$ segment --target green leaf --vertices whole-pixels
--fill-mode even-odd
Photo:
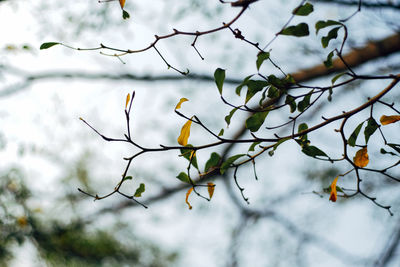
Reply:
[[[318,148],[314,146],[311,146],[307,145],[302,147],[302,152],[307,155],[311,157],[317,158],[315,157],[319,156],[323,156],[328,157],[327,154]]]
[[[220,68],[217,68],[214,73],[214,76],[215,82],[219,91],[220,95],[222,95],[223,84],[225,79],[225,70]]]
[[[266,87],[263,91],[262,95],[259,101],[259,106],[262,107],[262,103],[263,103],[266,97],[267,92],[269,88]]]
[[[321,38],[321,43],[324,49],[325,48],[329,45],[329,43],[332,39],[336,39],[338,35],[337,33],[338,31],[341,27],[335,27],[329,31],[327,36]]]
[[[316,30],[316,34],[318,34],[319,30],[330,26],[337,25],[343,25],[343,24],[337,21],[329,20],[325,21],[318,21],[315,26]]]
[[[346,74],[346,72],[344,72],[339,74],[338,74],[332,78],[331,83],[332,81],[332,85],[334,85],[337,80],[342,76]]]
[[[260,91],[269,84],[267,81],[257,80],[249,80],[247,83],[248,90],[247,90],[245,103],[247,103],[256,93]]]
[[[246,86],[248,81],[249,81],[249,79],[254,75],[250,75],[246,77],[241,84],[237,87],[235,91],[238,96],[240,96],[241,90],[244,87],[242,86]]]
[[[248,151],[255,151],[255,146],[259,145],[261,142],[253,142],[249,148]]]
[[[313,5],[309,3],[305,3],[307,4],[301,5],[299,6],[292,11],[293,16],[294,15],[301,16],[306,16],[313,12]]]
[[[313,90],[312,90],[303,98],[304,99],[299,102],[297,107],[299,112],[303,112],[310,104],[311,94],[312,96]]]
[[[221,129],[218,135],[219,136],[223,136],[224,132],[224,129]]]
[[[143,183],[142,182],[138,188],[137,188],[135,193],[134,196],[135,197],[141,197],[141,195],[145,190],[145,184]]]
[[[331,68],[333,65],[332,59],[334,55],[334,51],[331,51],[328,55],[326,61],[323,62],[326,68]]]
[[[301,123],[298,127],[298,133],[302,132],[303,131],[308,129],[308,125],[305,123]]]
[[[296,84],[296,82],[293,76],[289,74],[287,74],[284,80],[286,82],[284,83],[291,84]]]
[[[257,70],[260,70],[260,68],[262,64],[264,61],[265,60],[269,59],[269,52],[265,52],[263,51],[259,53],[258,52],[256,64],[257,66]]]
[[[123,181],[130,180],[132,180],[132,176],[127,176],[123,178]]]
[[[126,11],[124,9],[122,15],[123,19],[129,19],[130,18],[130,14]]]
[[[188,173],[182,172],[180,172],[178,176],[175,177],[177,178],[183,182],[188,183],[190,183],[190,180],[187,174]]]
[[[273,149],[267,153],[271,156],[273,156],[275,151],[279,145],[280,145],[284,142],[288,140],[290,140],[290,138],[283,138],[278,141],[277,142],[273,147]]]
[[[267,115],[268,115],[269,111],[265,111],[263,112],[258,112],[254,114],[246,120],[245,124],[246,128],[250,130],[252,132],[257,132],[264,122]]]
[[[230,111],[229,115],[225,116],[225,121],[227,124],[227,126],[229,126],[231,121],[231,119],[234,114],[238,109],[239,108],[234,108]]]
[[[268,78],[268,82],[278,88],[283,89],[285,88],[285,84],[286,80],[285,82],[278,78],[274,75],[269,75]]]
[[[47,43],[43,43],[40,47],[40,50],[47,49],[53,46],[61,44],[57,42],[45,42]]]
[[[370,118],[368,121],[367,125],[364,131],[365,141],[366,145],[368,142],[371,135],[377,130],[379,126],[375,120],[374,118]]]
[[[295,98],[293,96],[289,95],[286,96],[285,104],[288,104],[290,108],[290,112],[292,113],[296,111],[297,106],[295,100]]]
[[[298,127],[298,133],[299,133],[308,129],[308,125],[305,123],[301,123]],[[300,139],[303,141],[307,141],[308,139],[307,134],[300,136]]]
[[[363,122],[359,124],[355,129],[351,135],[348,140],[348,144],[353,147],[355,146],[357,138],[362,127],[364,122]]]
[[[301,23],[295,26],[290,26],[282,30],[279,34],[284,35],[294,36],[299,37],[308,36],[309,34],[309,29],[307,24],[305,23]]]
[[[274,98],[279,97],[280,93],[280,91],[274,86],[270,86],[270,89],[269,87],[267,96],[270,98]]]
[[[207,172],[210,168],[218,166],[221,160],[221,156],[218,153],[214,152],[213,152],[208,160],[205,165],[205,170],[203,171]]]
[[[191,164],[197,169],[198,169],[197,158],[195,154],[191,160],[191,157],[193,149],[188,148],[190,147],[194,147],[190,144],[187,144],[185,148],[181,148],[180,151],[182,156],[190,162],[191,161]]]
[[[220,173],[222,174],[226,173],[225,172],[234,162],[235,161],[241,157],[245,156],[247,154],[238,154],[233,156],[232,156],[228,158],[225,162],[223,162],[220,169]]]

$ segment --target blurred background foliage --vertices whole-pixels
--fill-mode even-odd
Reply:
[[[1,206],[0,227],[0,264],[5,267],[13,260],[15,256],[20,257],[24,255],[34,261],[36,265],[59,266],[151,266],[156,267],[171,266],[178,256],[177,252],[167,252],[132,233],[132,228],[116,220],[106,227],[95,226],[93,222],[87,220],[82,214],[72,213],[68,216],[59,216],[59,220],[46,213],[51,213],[52,208],[43,210],[38,206],[29,204],[36,196],[26,186],[24,182],[24,175],[18,166],[1,170],[0,177],[0,202]],[[87,201],[80,198],[71,198],[67,193],[64,199],[59,199],[52,205],[57,205],[57,202],[69,202],[73,206],[79,206],[79,201]],[[29,256],[25,252],[21,254],[15,254],[18,246],[25,248],[29,245],[35,248],[36,252]],[[85,167],[81,165],[76,167],[79,177],[87,180]],[[34,258],[35,253],[39,258]]]

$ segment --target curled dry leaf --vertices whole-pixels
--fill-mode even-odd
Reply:
[[[179,102],[177,104],[175,108],[175,110],[176,110],[181,108],[181,104],[184,102],[188,101],[188,99],[186,98],[181,98]]]
[[[125,108],[126,110],[129,103],[130,99],[130,95],[128,92],[126,99],[126,104]]]
[[[211,182],[208,182],[207,184],[209,196],[210,198],[211,199],[213,195],[215,187],[215,184]]]
[[[396,115],[388,116],[383,115],[382,117],[381,115],[380,121],[382,125],[385,125],[397,122],[398,121],[400,121],[400,115]]]
[[[185,146],[187,145],[189,136],[190,136],[190,129],[192,121],[190,120],[188,120],[183,126],[181,130],[180,136],[179,136],[177,140],[180,145]]]
[[[362,168],[367,166],[369,162],[369,158],[368,154],[367,147],[365,147],[356,152],[356,154],[354,158],[353,157],[354,164],[358,167]]]
[[[123,9],[125,4],[125,0],[119,0],[119,1],[121,8],[122,9]]]
[[[337,198],[337,195],[336,184],[338,180],[339,176],[337,176],[333,181],[331,184],[331,191],[329,200],[333,202],[336,202]]]
[[[191,211],[192,207],[189,202],[188,200],[189,196],[193,190],[193,187],[189,189],[186,194],[186,200],[185,201]]]

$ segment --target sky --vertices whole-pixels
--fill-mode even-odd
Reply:
[[[121,80],[108,80],[90,81],[57,79],[36,82],[20,92],[0,98],[1,133],[7,141],[7,147],[0,154],[0,169],[12,163],[21,166],[27,174],[27,182],[36,193],[37,199],[31,205],[42,208],[47,216],[61,216],[68,208],[63,203],[49,212],[53,202],[66,189],[59,186],[69,167],[87,152],[92,156],[89,161],[91,174],[96,177],[91,186],[102,194],[110,191],[118,180],[125,165],[122,158],[132,153],[132,148],[117,144],[106,143],[80,121],[80,116],[107,136],[122,137],[125,130],[124,114],[125,96],[135,90],[136,94],[133,104],[132,134],[139,143],[149,145],[167,144],[173,145],[184,122],[172,112],[180,97],[187,97],[190,101],[181,108],[185,114],[197,114],[216,130],[226,126],[222,118],[231,110],[220,102],[209,101],[219,97],[214,84],[197,82],[170,83],[164,82],[149,83]],[[174,27],[178,29],[207,29],[228,20],[234,13],[228,9],[207,19],[197,14],[186,15],[182,20],[171,18],[164,13],[169,9],[178,10],[179,3],[169,6],[172,2],[145,4],[126,1],[126,8],[131,14],[131,20],[122,21],[118,2],[103,4],[78,1],[74,4],[50,2],[43,6],[41,2],[16,1],[12,4],[0,3],[0,63],[33,73],[54,70],[75,70],[89,72],[151,74],[173,74],[154,51],[123,58],[124,64],[117,59],[100,55],[98,51],[90,52],[73,51],[59,45],[47,50],[38,50],[41,42],[60,41],[75,47],[95,47],[100,43],[123,48],[138,48],[148,44],[156,33],[168,33]],[[239,238],[239,242],[232,247],[231,236],[238,228],[240,220],[238,209],[222,181],[216,181],[217,187],[211,203],[191,195],[190,199],[193,209],[188,211],[184,191],[153,205],[149,209],[133,208],[111,215],[102,215],[105,219],[94,225],[100,227],[112,222],[115,217],[131,225],[133,231],[167,249],[175,249],[181,252],[180,266],[226,266],[232,248],[237,249],[241,266],[301,266],[299,261],[285,255],[303,251],[305,266],[361,266],[356,262],[343,261],[329,254],[329,248],[320,249],[327,243],[311,243],[299,239],[273,218],[249,220]],[[329,202],[326,194],[322,200],[311,191],[321,189],[321,183],[312,179],[305,181],[304,166],[310,166],[320,172],[329,166],[304,157],[294,143],[284,143],[273,157],[263,156],[257,166],[260,179],[256,182],[247,169],[239,172],[240,179],[251,202],[251,207],[276,211],[282,217],[292,221],[302,231],[315,233],[351,254],[374,259],[380,252],[388,237],[388,232],[398,221],[399,207],[394,207],[395,216],[391,217],[383,210],[377,208],[366,200],[357,199],[334,203]],[[257,51],[241,42],[233,42],[230,34],[225,32],[218,36],[199,37],[198,48],[206,60],[201,60],[189,45],[193,40],[185,37],[172,39],[161,43],[159,48],[177,68],[211,75],[217,67],[226,68],[228,77],[243,78],[256,70],[254,60],[247,60],[250,54],[255,59]],[[173,186],[180,182],[174,176],[185,167],[185,162],[174,153],[139,158],[130,172],[138,178],[137,184],[128,185],[126,190],[134,190],[140,182],[147,182],[146,195],[155,195],[164,186]],[[236,26],[246,29],[245,36],[266,43],[287,19],[297,1],[284,1],[264,6],[254,6]],[[301,40],[297,43],[286,37],[279,37],[271,47],[271,54],[290,71],[315,64],[323,57],[315,56],[305,57],[303,62],[289,64],[304,51],[292,49],[307,42]],[[86,18],[77,21],[101,21],[93,13],[101,9],[111,9],[107,15],[110,25],[97,28],[84,28],[78,37],[74,37],[76,16],[69,24],[66,16],[80,14],[89,7]],[[383,21],[377,21],[368,31],[355,29],[354,34],[361,40],[389,35],[391,30],[382,27]],[[121,198],[114,197],[101,201],[94,202],[89,198],[82,208],[83,213],[94,214],[103,207],[117,206]],[[18,257],[12,266],[33,266],[34,250],[28,245],[18,249]],[[320,16],[331,18],[342,17],[343,10],[331,6],[311,15],[310,22]],[[335,150],[334,140],[326,139],[338,125],[334,125],[315,138],[315,142]],[[18,83],[18,76],[8,72],[0,81],[2,89]],[[199,143],[209,141],[199,128],[193,127],[191,141]],[[8,45],[20,46],[27,43],[32,49],[10,51],[3,49]],[[230,135],[240,126],[238,116],[226,132]],[[361,13],[355,20],[354,25],[366,20],[368,14]],[[226,97],[233,97],[233,86],[226,85]],[[198,158],[204,164],[208,154],[199,153]],[[68,185],[73,190],[80,185],[76,181]],[[234,196],[245,206],[237,189]],[[378,192],[383,195],[388,192],[399,193],[396,189]],[[283,194],[289,194],[289,198],[275,201]],[[337,106],[349,103],[343,97]],[[272,67],[265,67],[265,71],[276,72]],[[362,98],[366,94],[358,93],[355,98]],[[208,1],[210,11],[215,3]],[[398,125],[391,128],[395,133],[398,129]]]

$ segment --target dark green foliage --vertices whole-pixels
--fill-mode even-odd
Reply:
[[[375,120],[375,119],[371,117],[368,121],[367,125],[364,131],[365,141],[366,144],[368,144],[369,139],[372,134],[377,130],[379,126]]]
[[[40,47],[40,50],[47,49],[53,46],[60,44],[61,43],[55,42],[45,42],[47,43],[43,43]]]
[[[228,127],[230,125],[231,119],[233,115],[238,109],[239,108],[233,108],[227,116],[225,116],[225,121],[227,124]]]
[[[289,95],[286,96],[285,104],[288,104],[290,108],[290,112],[292,113],[296,111],[297,105],[295,101],[295,98],[293,96]]]
[[[246,85],[248,88],[246,95],[246,98],[245,103],[247,103],[256,93],[260,91],[265,87],[269,85],[269,83],[265,81],[259,80],[248,80],[246,84]]]
[[[363,122],[359,124],[356,128],[351,135],[348,140],[348,144],[353,147],[355,146],[357,138],[362,127],[364,122]]]
[[[333,64],[332,59],[334,55],[334,51],[331,51],[328,55],[326,60],[324,62],[325,67],[330,68],[334,65]]]
[[[329,31],[327,36],[321,38],[321,43],[324,49],[325,48],[329,45],[329,43],[332,39],[336,39],[338,35],[338,30],[342,27],[335,27]]]
[[[129,19],[130,18],[130,14],[126,11],[124,9],[122,15],[123,19]]]
[[[225,78],[225,70],[220,68],[217,68],[214,73],[214,77],[215,81],[216,84],[220,94],[222,95],[223,85]]]
[[[249,148],[248,151],[253,151],[251,152],[255,151],[255,147],[261,143],[262,142],[253,142]]]
[[[280,96],[280,91],[274,86],[270,86],[269,90],[268,88],[268,92],[267,96],[270,98],[275,98]]]
[[[332,85],[334,85],[337,80],[344,75],[348,73],[344,72],[342,73],[340,73],[334,76],[331,80]]]
[[[221,160],[221,156],[218,153],[214,152],[213,152],[208,160],[205,165],[205,172],[209,171],[212,168],[218,166]]]
[[[141,197],[142,194],[145,190],[145,184],[143,183],[142,182],[138,188],[137,188],[135,192],[134,197]]]
[[[301,23],[295,26],[290,26],[282,30],[279,34],[283,35],[287,35],[291,36],[300,37],[308,36],[309,34],[309,29],[307,24],[305,23]]]
[[[247,76],[239,86],[238,85],[235,91],[238,96],[240,96],[241,90],[243,87],[247,85],[247,83],[253,75],[248,75],[250,76]]]
[[[180,172],[178,176],[175,177],[177,178],[183,182],[188,183],[190,183],[190,180],[187,174],[188,173],[182,172]]]
[[[197,170],[198,168],[198,167],[196,155],[192,156],[192,154],[193,150],[189,148],[181,148],[180,151],[182,156],[186,159],[191,162],[192,166],[194,166]],[[185,146],[188,147],[194,147],[190,144],[189,144]]]
[[[303,98],[304,99],[299,102],[297,107],[299,112],[303,112],[310,104],[311,94],[312,96],[313,90],[312,90]]]
[[[265,60],[269,59],[270,53],[268,52],[262,52],[258,53],[256,62],[257,70],[259,70],[262,64]]]
[[[246,128],[250,130],[251,132],[255,132],[259,130],[259,129],[262,125],[264,123],[265,119],[269,112],[267,111],[263,112],[257,112],[247,119],[245,123]]]
[[[316,158],[317,156],[321,156],[328,157],[327,154],[318,148],[314,146],[311,146],[307,145],[302,147],[302,152],[308,156]]]
[[[326,21],[318,21],[315,26],[316,30],[316,34],[318,34],[319,30],[330,26],[337,25],[343,25],[343,24],[337,21],[332,20],[328,20]]]
[[[226,173],[225,172],[234,162],[235,161],[240,158],[246,155],[244,154],[240,154],[236,155],[229,157],[226,161],[222,163],[220,170],[220,173],[222,174]]]
[[[304,5],[301,5],[294,9],[292,12],[293,15],[302,16],[306,16],[313,12],[313,5],[309,3],[305,3]]]

